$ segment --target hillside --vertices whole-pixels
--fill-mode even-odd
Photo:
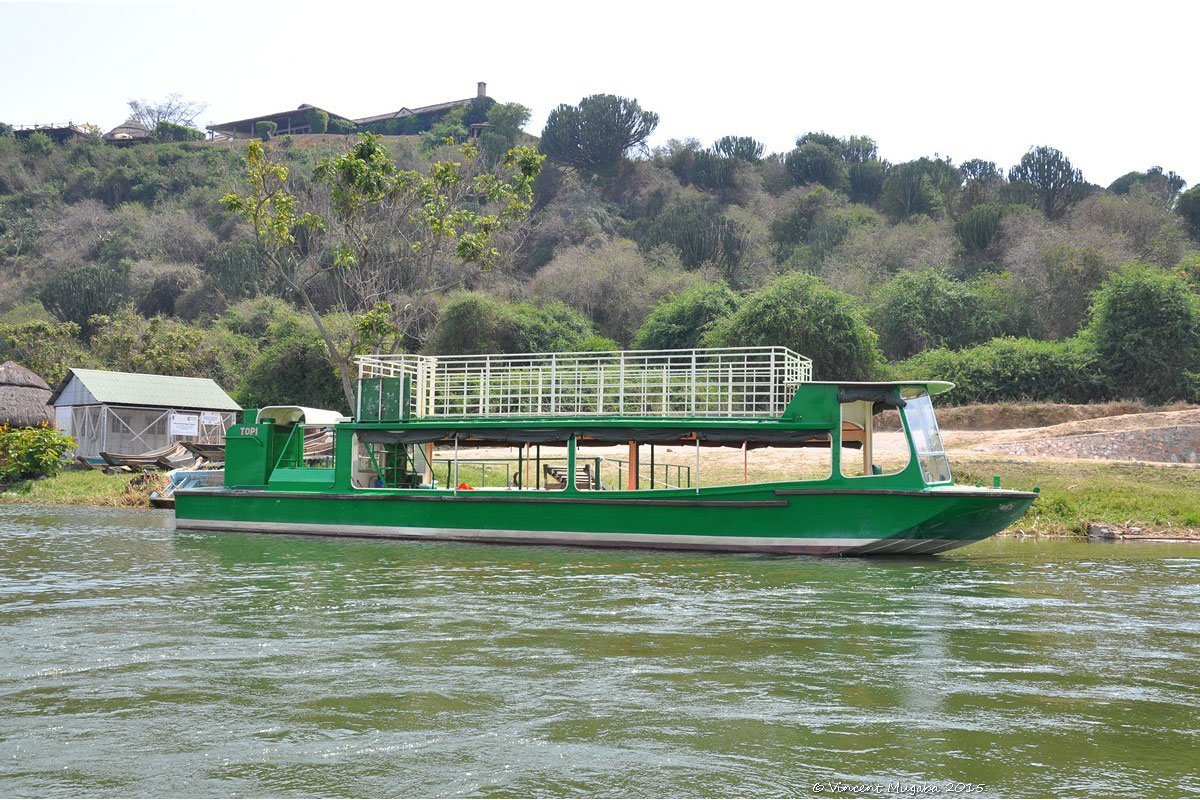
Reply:
[[[781,343],[815,358],[818,379],[920,374],[959,382],[951,402],[1144,400],[1153,403],[1200,399],[1200,227],[1181,178],[1157,168],[1131,172],[1108,187],[1092,186],[1057,150],[1034,149],[1016,166],[936,157],[889,165],[869,137],[805,134],[790,153],[767,154],[749,137],[728,137],[710,148],[689,140],[638,156],[636,142],[609,164],[590,163],[558,143],[552,119],[540,145],[549,155],[533,188],[531,214],[494,237],[497,254],[485,266],[441,253],[419,272],[406,272],[370,301],[348,290],[332,235],[311,242],[322,273],[306,287],[330,335],[349,349],[416,349],[443,352]],[[344,406],[338,379],[300,297],[274,272],[250,226],[219,202],[225,193],[244,190],[246,142],[147,143],[125,148],[90,139],[63,144],[0,135],[0,351],[55,381],[68,365],[213,376],[247,405],[303,399],[308,405]],[[267,153],[289,169],[289,189],[332,221],[329,190],[312,177],[319,161],[345,153],[355,137],[316,135],[273,139]],[[387,136],[380,141],[398,169],[422,172],[435,160],[459,158],[457,150],[430,137]],[[505,147],[525,141],[509,103],[507,123],[498,115],[478,158],[496,171]],[[401,230],[375,226],[373,245],[384,270],[408,263]]]

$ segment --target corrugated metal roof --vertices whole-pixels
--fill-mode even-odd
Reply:
[[[211,379],[118,372],[77,368],[72,368],[51,397],[50,403],[55,405],[73,378],[77,380],[98,403],[114,405],[126,405],[205,410],[240,410],[240,406]]]

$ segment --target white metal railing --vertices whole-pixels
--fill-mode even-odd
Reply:
[[[356,357],[360,379],[408,376],[411,380],[411,417],[507,417],[573,415],[579,416],[746,417],[778,416],[786,407],[799,383],[812,380],[812,361],[784,347],[747,347],[711,349],[468,355],[457,356],[375,355]]]

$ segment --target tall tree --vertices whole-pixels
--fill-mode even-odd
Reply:
[[[228,193],[221,202],[252,224],[271,272],[302,302],[323,341],[330,361],[338,371],[347,403],[353,408],[352,358],[361,347],[390,338],[395,348],[406,336],[408,319],[393,302],[402,294],[429,294],[453,287],[453,281],[439,284],[434,268],[444,260],[487,266],[499,257],[496,236],[529,215],[533,186],[543,159],[530,147],[514,147],[504,156],[497,172],[483,168],[472,143],[461,145],[458,160],[437,160],[425,171],[401,170],[376,134],[363,134],[346,152],[321,160],[313,176],[317,191],[292,194],[287,166],[271,160],[261,142],[248,144],[246,193]],[[356,315],[356,328],[348,341],[339,342],[326,325],[315,299],[315,288],[332,283],[337,295],[337,307]]]
[[[1144,172],[1129,172],[1116,179],[1107,189],[1114,194],[1127,194],[1135,189],[1140,189],[1158,197],[1168,209],[1188,183],[1174,171],[1166,172],[1159,166],[1154,166]]]
[[[943,201],[925,164],[928,158],[893,166],[882,184],[882,205],[885,212],[895,221],[902,221],[919,214],[934,216],[939,215],[943,208]]]
[[[738,158],[752,163],[756,163],[761,160],[765,147],[763,143],[751,137],[727,135],[714,142],[713,151],[725,158]]]
[[[129,100],[130,117],[153,130],[160,121],[194,128],[196,119],[208,108],[206,103],[184,99],[179,93],[173,93],[154,103],[141,98]]]
[[[835,191],[848,191],[850,187],[847,167],[841,158],[839,153],[832,150],[825,144],[809,139],[788,154],[785,160],[785,166],[795,182],[802,185],[817,183]]]
[[[1052,147],[1042,146],[1031,148],[1009,172],[1009,183],[1023,184],[1029,188],[1047,219],[1058,219],[1075,203],[1087,194],[1087,186],[1080,170],[1076,169],[1062,152]]]
[[[659,117],[656,113],[642,109],[636,100],[607,94],[598,94],[583,98],[577,106],[560,105],[550,113],[541,138],[542,151],[552,160],[598,174],[610,173],[630,149],[642,147],[658,125]]]
[[[1190,234],[1195,240],[1200,241],[1200,184],[1182,193],[1176,202],[1174,210],[1182,217]]]

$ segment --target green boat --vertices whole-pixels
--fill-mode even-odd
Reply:
[[[932,554],[962,546],[998,533],[1022,516],[1036,497],[1036,492],[954,484],[931,401],[953,385],[939,381],[813,382],[810,361],[784,347],[715,349],[431,357],[410,355],[359,357],[355,417],[290,405],[247,410],[227,434],[224,485],[176,492],[176,528],[322,535],[827,555]],[[318,438],[327,442],[323,455],[312,455]]]

